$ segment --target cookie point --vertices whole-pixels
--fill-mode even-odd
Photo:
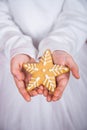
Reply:
[[[49,49],[45,51],[48,53],[52,53],[51,52]]]
[[[23,65],[24,70],[25,69],[27,68],[27,64],[25,62]]]

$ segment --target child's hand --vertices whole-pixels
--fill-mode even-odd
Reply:
[[[35,60],[28,56],[23,54],[19,54],[15,56],[14,56],[11,61],[11,72],[13,76],[17,87],[19,91],[26,101],[30,101],[31,100],[31,96],[33,96],[37,95],[37,91],[35,90],[33,90],[29,93],[27,92],[25,88],[26,88],[26,83],[29,82],[30,75],[29,74],[24,72],[22,68],[22,64],[24,63],[31,62],[29,63],[34,62],[35,62]]]
[[[67,66],[71,69],[70,70],[75,78],[78,78],[76,79],[80,78],[79,73],[78,66],[77,65],[73,59],[70,55],[63,51],[54,51],[53,56],[53,60],[55,64],[57,64]],[[63,93],[63,92],[65,89],[67,85],[69,79],[70,73],[68,73],[70,72],[66,73],[62,75],[61,75],[56,78],[57,86],[53,95],[48,92],[48,90],[44,87],[43,93],[45,97],[46,95],[47,101],[56,101],[60,99]]]

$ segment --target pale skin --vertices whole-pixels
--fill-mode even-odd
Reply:
[[[34,96],[38,94],[37,91],[33,90],[32,92],[28,93],[25,88],[26,88],[26,84],[29,80],[30,79],[30,75],[29,74],[24,72],[22,68],[22,64],[25,63],[30,62],[28,63],[35,62],[35,60],[27,55],[23,54],[19,54],[15,56],[14,56],[11,61],[11,72],[14,78],[14,80],[18,89],[20,93],[26,101],[30,101],[31,100],[31,96]]]
[[[43,94],[46,98],[46,99],[48,102],[55,101],[59,100],[62,96],[65,89],[69,80],[70,74],[71,73],[69,72],[58,77],[56,78],[57,86],[55,90],[54,94],[50,94],[50,93],[45,87],[41,86],[40,87],[35,89],[28,93],[26,90],[26,82],[27,84],[31,76],[27,73],[24,72],[22,68],[22,64],[24,63],[31,62],[29,63],[35,62],[35,60],[27,55],[23,54],[19,54],[15,56],[14,56],[11,61],[11,72],[13,76],[17,87],[20,93],[26,101],[30,101],[32,96],[36,96],[38,94]],[[80,78],[78,66],[77,65],[71,56],[72,55],[70,55],[66,52],[65,51],[61,51],[57,50],[58,51],[54,51],[52,57],[53,55],[53,62],[56,64],[68,66],[70,69],[70,71],[71,71],[73,76],[78,79]]]
[[[67,53],[63,51],[55,51],[53,54],[53,59],[55,64],[57,64],[67,66],[71,69],[69,70],[71,71],[73,76],[77,79],[81,78],[80,77],[79,73],[79,69],[77,65],[71,56]],[[47,89],[44,88],[43,92],[44,96],[46,96],[47,101],[50,102],[51,101],[55,101],[59,100],[62,96],[65,89],[69,80],[70,74],[70,72],[69,72],[67,73],[57,77],[56,79],[57,85],[57,86],[53,95],[49,93]]]

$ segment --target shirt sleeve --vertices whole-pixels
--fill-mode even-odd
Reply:
[[[61,50],[65,51],[70,54],[70,55],[75,56],[76,54],[85,42],[87,38],[87,1],[85,0],[65,0],[63,4],[62,10],[60,14],[57,18],[53,28],[51,32],[48,35],[48,36],[41,41],[39,47],[39,53],[38,57],[40,57],[46,49],[50,49],[52,51],[57,50]]]
[[[8,3],[4,2],[5,1],[0,1],[0,51],[3,50],[4,50],[5,53],[8,59],[9,59],[17,54],[23,53],[28,55],[32,57],[33,58],[35,58],[36,54],[36,50],[34,46],[33,47],[32,39],[28,36],[23,34],[19,27],[16,25],[13,19],[10,14]]]

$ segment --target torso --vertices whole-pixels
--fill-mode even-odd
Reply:
[[[60,13],[61,12],[64,0],[43,0],[45,1],[37,0],[25,0],[27,1],[23,0],[8,0],[10,9],[10,11],[14,20],[19,27],[23,32],[24,33],[27,35],[31,36],[35,44],[37,43],[48,34],[51,30],[53,26],[56,19]]]

